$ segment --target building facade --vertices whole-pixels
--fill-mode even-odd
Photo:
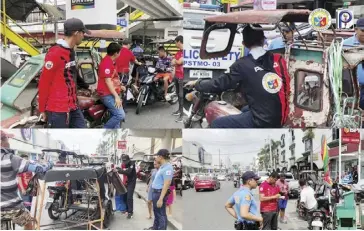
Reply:
[[[43,149],[54,149],[69,150],[62,141],[54,140],[48,132],[44,129],[28,129],[22,128],[24,129],[14,129],[6,131],[15,136],[9,140],[10,144],[10,148],[15,150],[16,154],[19,155],[25,154],[29,156],[29,159],[38,160],[41,154]]]
[[[212,155],[207,152],[201,144],[197,142],[187,141],[183,140],[183,152],[182,156],[183,170],[186,173],[208,172],[210,172],[213,170],[212,161]]]

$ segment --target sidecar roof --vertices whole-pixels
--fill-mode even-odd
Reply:
[[[205,21],[210,22],[220,23],[243,24],[276,24],[280,22],[298,22],[307,23],[309,18],[310,10],[305,10],[283,9],[277,10],[248,10],[229,13],[221,15],[217,15],[211,16],[204,18]]]

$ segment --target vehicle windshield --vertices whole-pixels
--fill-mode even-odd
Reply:
[[[108,157],[93,157],[90,162],[92,163],[96,163],[99,164],[109,162]]]
[[[285,174],[285,179],[293,179],[293,175],[291,174]]]
[[[198,178],[196,179],[201,180],[212,180],[212,177],[211,176],[207,176],[201,175],[196,177]]]
[[[204,18],[213,15],[200,12],[202,13],[194,12],[184,12],[183,17],[183,28],[186,29],[200,30],[204,30],[205,22]]]
[[[22,68],[19,71],[12,79],[9,83],[9,85],[20,88],[24,86],[24,84],[25,84],[36,75],[39,70],[40,66],[39,64],[36,64],[28,62],[29,63],[24,64]]]

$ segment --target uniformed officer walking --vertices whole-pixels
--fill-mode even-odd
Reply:
[[[154,217],[155,215],[153,226],[148,229],[153,230],[167,230],[167,223],[166,204],[169,193],[170,193],[169,188],[174,174],[173,171],[173,166],[169,162],[170,154],[168,150],[164,149],[160,149],[156,155],[156,160],[160,166],[159,170],[158,170],[152,183],[152,198]]]
[[[243,185],[241,188],[230,197],[225,206],[226,209],[230,215],[237,219],[235,223],[235,230],[257,230],[261,229],[263,222],[263,218],[259,215],[257,203],[254,198],[252,192],[253,188],[254,189],[258,187],[257,181],[261,178],[251,171],[247,171],[242,175]]]

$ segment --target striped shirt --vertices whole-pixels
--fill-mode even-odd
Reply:
[[[0,188],[1,194],[0,203],[1,211],[6,211],[20,209],[24,207],[22,200],[18,195],[17,174],[25,172],[44,173],[53,167],[53,163],[44,164],[46,165],[35,163],[37,162],[26,160],[16,155],[15,154],[14,150],[9,149],[1,148],[1,177]]]
[[[27,161],[24,159],[16,155],[13,150],[1,148],[1,184],[0,182],[1,190],[1,211],[4,211],[16,209],[20,209],[24,207],[22,200],[18,195],[17,190],[18,190],[17,181],[17,174],[23,172],[27,165]]]

